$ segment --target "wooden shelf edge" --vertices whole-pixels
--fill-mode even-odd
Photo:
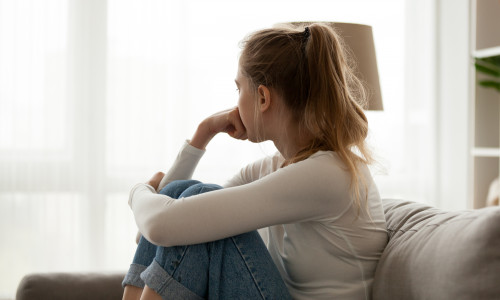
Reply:
[[[500,55],[500,46],[496,46],[498,47],[494,47],[477,50],[473,52],[474,57],[479,58],[483,58],[487,57],[496,56]]]
[[[472,155],[476,157],[500,157],[500,148],[490,148],[480,147],[476,147],[472,149]]]

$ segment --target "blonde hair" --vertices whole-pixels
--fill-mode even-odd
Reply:
[[[367,188],[364,178],[360,173],[359,164],[370,164],[373,160],[365,141],[368,134],[368,123],[362,107],[366,102],[366,94],[362,82],[354,75],[354,67],[340,37],[330,26],[315,22],[307,27],[285,27],[260,30],[247,37],[242,43],[243,47],[240,59],[240,68],[243,74],[248,77],[255,90],[260,84],[273,89],[283,97],[286,106],[295,120],[313,136],[312,143],[286,162],[293,163],[304,160],[319,150],[335,151],[341,159],[351,176],[350,188],[359,214],[361,205],[360,182]]]

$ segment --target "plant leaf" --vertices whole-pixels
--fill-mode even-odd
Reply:
[[[500,92],[500,81],[486,80],[482,81],[480,81],[479,84],[484,87],[489,88],[493,88]]]
[[[483,61],[493,65],[500,67],[500,55],[498,56],[494,56],[482,58]]]
[[[484,66],[477,63],[475,63],[476,70],[482,73],[490,75],[496,77],[500,77],[500,71],[495,70]]]
[[[500,60],[498,60],[498,66],[496,60],[492,60],[492,57],[487,57],[489,58],[485,58],[479,59],[481,58],[476,58],[475,63],[476,70],[483,73],[496,77],[500,77]]]

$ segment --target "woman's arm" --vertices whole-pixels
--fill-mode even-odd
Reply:
[[[241,120],[238,108],[233,108],[219,112],[209,117],[201,122],[191,140],[190,144],[199,149],[205,149],[208,144],[215,135],[221,132],[225,132],[234,138],[243,140],[247,139],[246,130]]]
[[[216,113],[201,122],[191,140],[183,146],[174,163],[167,173],[163,177],[156,191],[161,190],[165,185],[174,180],[190,179],[199,161],[205,152],[205,148],[215,135],[221,132],[228,133],[232,138],[246,140],[246,130],[240,118],[238,108],[233,108]]]
[[[280,168],[284,161],[284,159],[278,151],[274,155],[270,156],[266,156],[248,165],[243,168],[231,178],[224,183],[223,186],[224,188],[233,187],[250,183],[266,176],[274,172]]]
[[[211,241],[278,224],[296,223],[313,219],[317,220],[335,215],[335,212],[343,212],[350,204],[349,183],[350,177],[341,168],[337,168],[329,157],[322,159],[310,159],[291,165],[252,183],[241,186],[224,189],[180,199],[173,199],[164,195],[156,194],[154,188],[145,184],[139,184],[131,192],[129,202],[140,230],[149,241],[158,245],[165,246],[192,244]]]
[[[205,148],[214,136],[221,132],[226,132],[232,137],[238,139],[247,139],[246,130],[241,120],[238,108],[234,108],[225,110],[217,113],[207,118],[201,122],[191,140],[186,142],[181,149],[175,161],[166,174],[159,172],[147,183],[153,187],[155,191],[159,191],[170,182],[176,180],[190,179],[199,161],[205,152]],[[136,242],[138,243],[141,236],[141,231],[139,230],[136,236]]]
[[[191,179],[195,169],[202,156],[204,155],[205,151],[194,147],[189,144],[187,140],[180,150],[173,164],[168,171],[163,177],[157,187],[157,191],[159,191],[166,185],[171,181],[178,180]]]

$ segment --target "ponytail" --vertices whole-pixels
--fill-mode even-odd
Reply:
[[[261,84],[275,89],[283,97],[285,104],[299,123],[313,136],[313,141],[307,148],[300,151],[284,164],[294,163],[305,159],[320,150],[335,151],[343,162],[351,177],[350,188],[358,214],[361,207],[360,184],[367,188],[364,178],[360,173],[359,164],[371,164],[372,158],[365,142],[368,132],[368,123],[362,107],[366,102],[366,94],[361,82],[354,74],[353,67],[340,38],[332,28],[326,25],[316,23],[304,28],[275,28],[258,31],[245,40],[240,61],[240,68],[253,84],[255,88]]]
[[[360,182],[367,188],[364,180],[364,176],[360,176],[359,163],[372,164],[372,157],[366,146],[365,140],[368,134],[368,122],[361,105],[366,103],[366,93],[362,82],[355,76],[353,68],[340,38],[331,27],[317,24],[309,26],[310,36],[306,42],[305,51],[310,76],[309,81],[309,89],[304,116],[304,125],[315,135],[315,141],[307,153],[307,157],[317,150],[313,148],[323,148],[335,151],[343,161],[351,176],[351,190],[358,212],[361,207]]]

